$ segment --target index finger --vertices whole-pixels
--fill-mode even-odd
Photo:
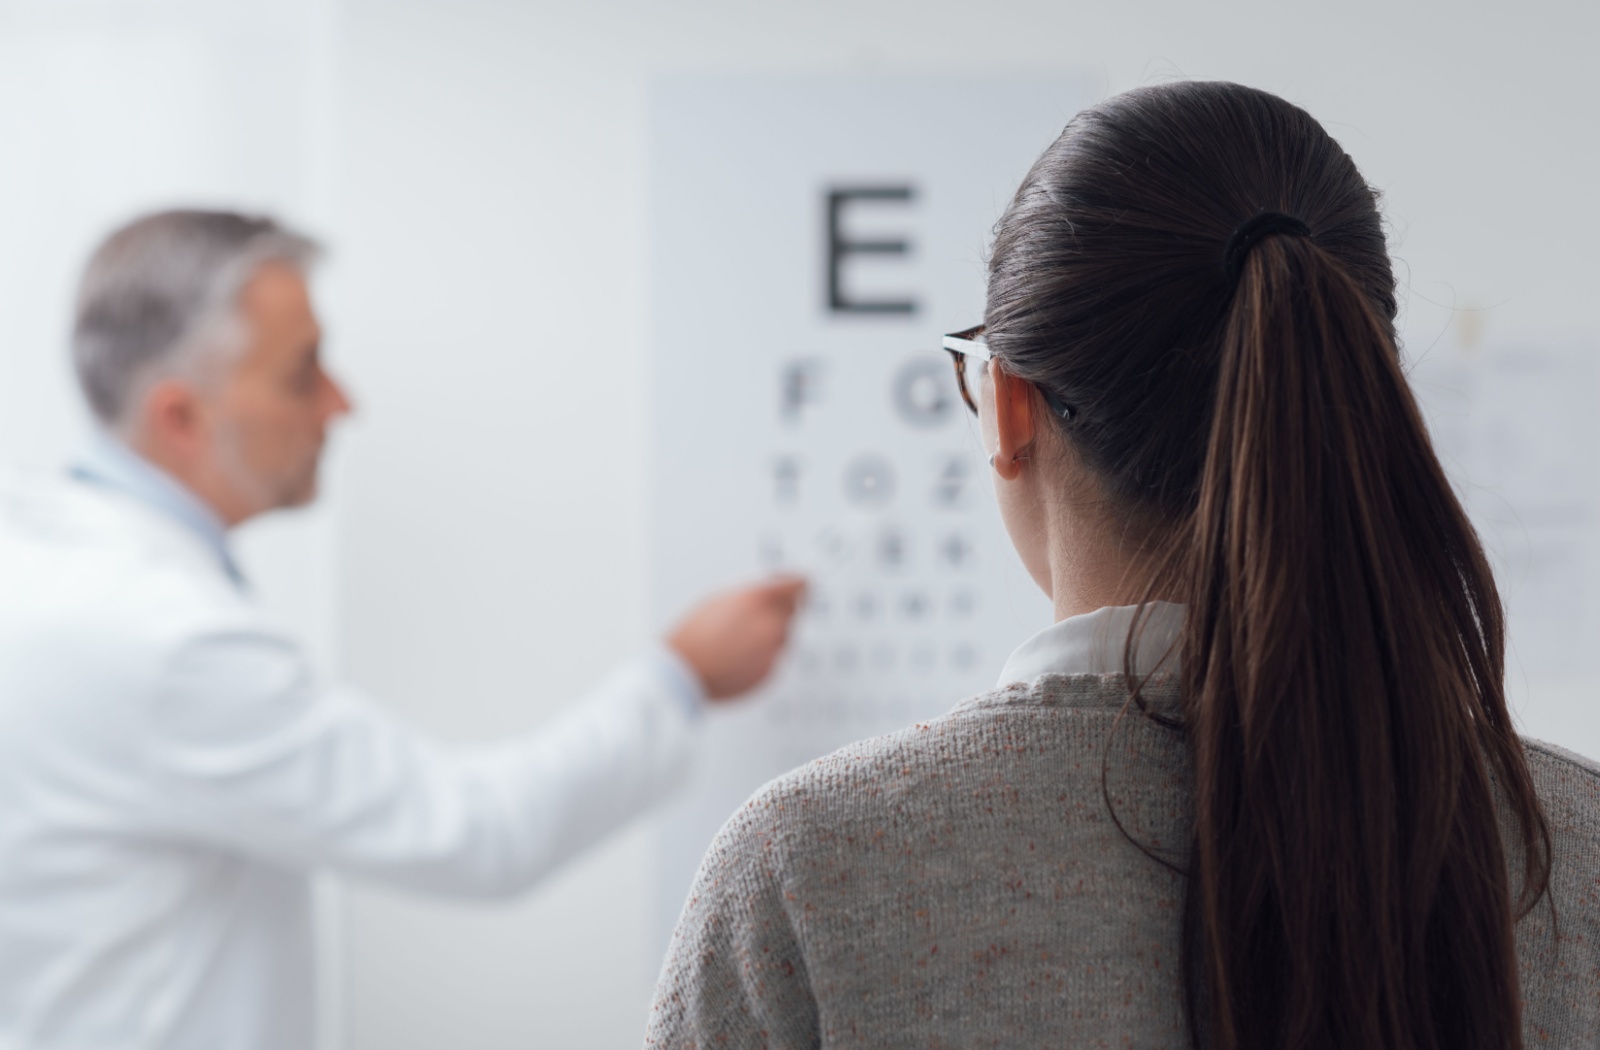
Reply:
[[[782,574],[771,578],[758,587],[767,600],[793,608],[802,600],[808,587],[808,582],[805,577],[792,574]]]

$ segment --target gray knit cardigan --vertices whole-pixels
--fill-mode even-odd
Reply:
[[[1104,758],[1113,811],[1136,841],[1181,862],[1192,808],[1189,762],[1181,735],[1134,714],[1110,733],[1127,692],[1121,675],[1071,675],[1011,686],[966,701],[942,718],[847,747],[769,783],[730,820],[710,846],[674,934],[649,1021],[646,1046],[678,1048],[1187,1047],[1180,992],[1179,937],[1184,891],[1182,878],[1144,854],[1117,829],[1101,795]],[[1560,937],[1554,940],[1546,901],[1517,927],[1528,1047],[1600,1047],[1600,766],[1559,749],[1529,740],[1526,754],[1554,836],[1553,898]],[[1149,691],[1157,704],[1177,712],[1171,680]]]

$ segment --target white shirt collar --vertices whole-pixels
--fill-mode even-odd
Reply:
[[[217,514],[180,482],[108,434],[98,430],[74,462],[70,472],[78,478],[114,489],[177,522],[206,544],[234,583],[242,586],[244,582],[229,547],[226,526]]]
[[[1045,674],[1100,674],[1124,672],[1124,646],[1138,606],[1104,607],[1093,612],[1065,618],[1032,636],[1011,654],[1001,673],[998,685],[1031,681]],[[1152,602],[1144,619],[1136,652],[1135,673],[1143,675],[1159,669],[1177,671],[1177,644],[1185,612],[1184,605],[1165,602]],[[1162,662],[1170,649],[1173,655]]]

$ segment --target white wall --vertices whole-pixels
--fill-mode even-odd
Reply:
[[[644,119],[651,76],[666,70],[1086,74],[1103,94],[1174,76],[1229,78],[1268,88],[1312,109],[1385,192],[1405,286],[1408,332],[1444,334],[1455,306],[1477,306],[1488,337],[1594,335],[1600,203],[1593,191],[1600,98],[1590,77],[1600,18],[1584,3],[1137,3],[863,0],[765,4],[707,0],[541,4],[520,0],[345,0],[341,48],[340,280],[336,355],[363,402],[340,478],[343,655],[348,673],[408,716],[453,737],[492,735],[538,725],[580,694],[608,662],[648,639],[643,468],[647,382]],[[351,902],[347,965],[350,1046],[359,1049],[637,1045],[658,960],[648,952],[649,839],[637,828],[562,873],[512,910],[455,908],[362,889]],[[1526,701],[1533,723],[1594,726],[1579,695]]]

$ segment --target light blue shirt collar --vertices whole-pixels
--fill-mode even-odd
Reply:
[[[1031,681],[1045,674],[1103,674],[1123,672],[1125,644],[1138,607],[1134,606],[1107,607],[1063,619],[1032,636],[1013,652],[1002,670],[998,685]],[[1135,673],[1142,675],[1158,670],[1178,671],[1177,644],[1185,616],[1185,605],[1165,602],[1152,602],[1142,625],[1136,652]]]
[[[245,581],[233,557],[228,541],[227,527],[216,513],[180,482],[105,432],[97,431],[70,467],[70,474],[84,481],[107,487],[133,499],[179,523],[204,542],[236,585],[243,587]]]

